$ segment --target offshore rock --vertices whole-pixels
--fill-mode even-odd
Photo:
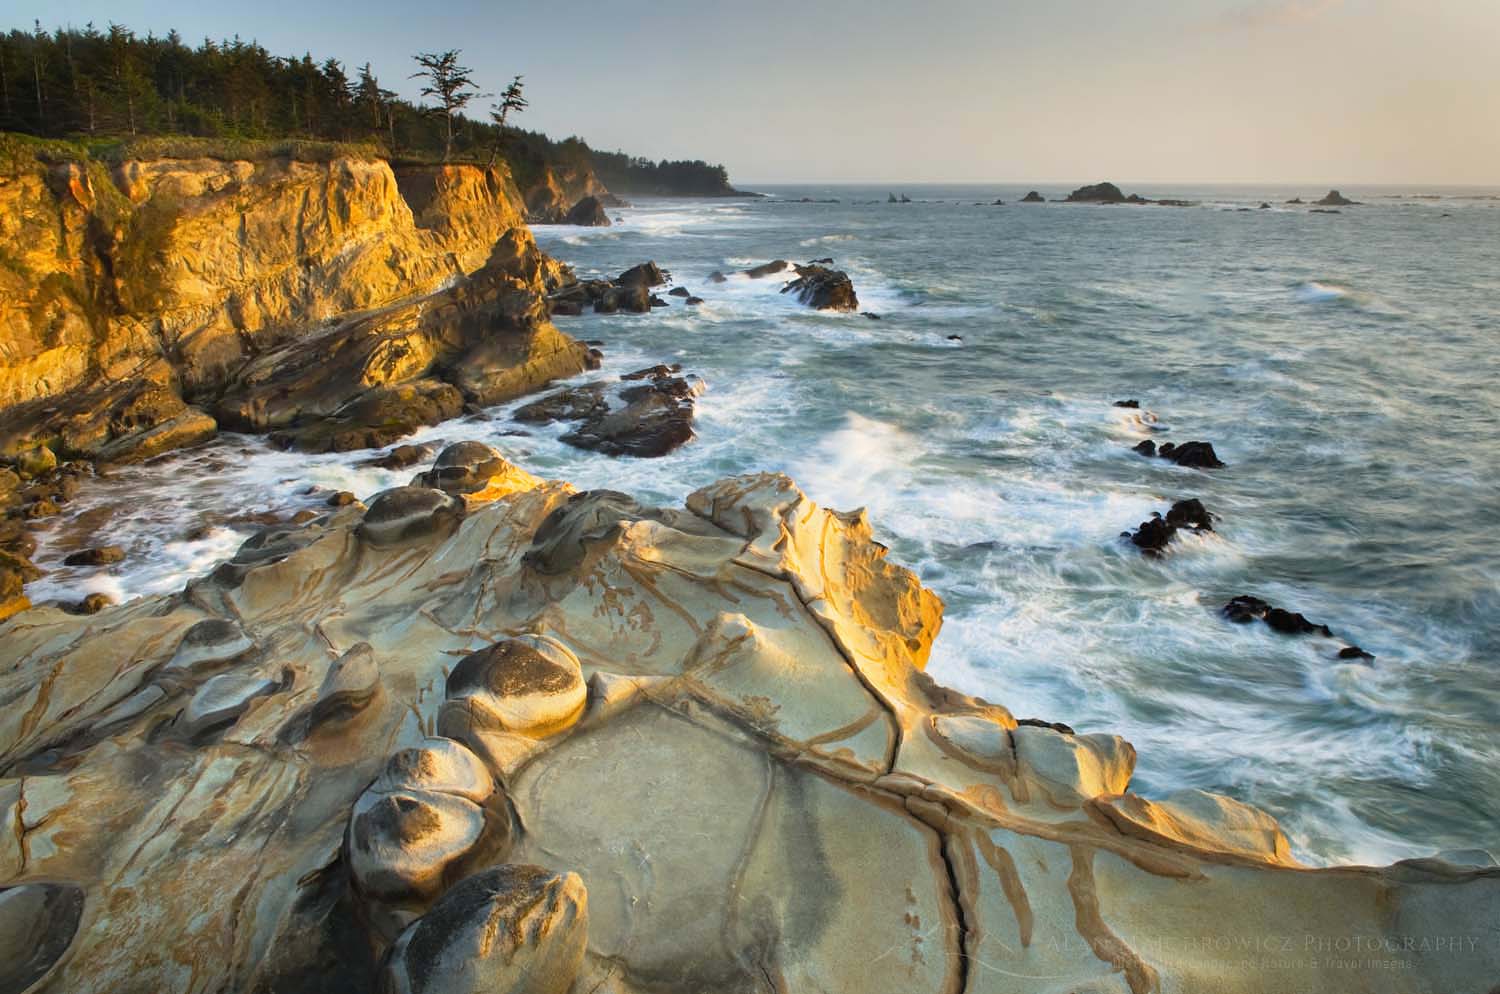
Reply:
[[[0,624],[0,984],[30,994],[372,991],[858,991],[862,994],[1267,991],[1487,994],[1500,974],[1500,950],[1487,940],[1500,909],[1500,869],[1465,854],[1378,867],[1300,867],[1271,816],[1231,799],[1193,791],[1150,797],[1132,789],[1135,749],[1115,736],[1014,719],[1004,707],[942,687],[923,672],[941,623],[941,602],[886,554],[864,513],[821,509],[780,475],[723,479],[670,508],[538,480],[490,501],[429,490],[334,510],[296,529],[274,529],[181,593],[134,600],[83,618],[43,605]],[[1400,949],[1403,969],[1356,969],[1321,953],[1266,967],[1234,945],[1246,936],[1292,936],[1321,950],[1358,936],[1377,949]],[[193,699],[210,719],[234,704],[228,719],[185,736],[172,724]],[[1417,936],[1460,936],[1439,950],[1406,943]],[[308,720],[325,694],[344,703]],[[390,540],[371,541],[380,508]]]
[[[860,306],[851,281],[846,272],[833,270],[820,266],[802,266],[795,269],[799,277],[785,286],[781,292],[794,294],[801,303],[818,310],[857,311]]]
[[[1020,201],[1022,203],[1044,203],[1045,199],[1038,191],[1032,190],[1027,193]]]
[[[1359,203],[1343,196],[1337,189],[1330,191],[1322,198],[1315,202],[1317,205],[1327,207],[1336,207],[1357,205]]]

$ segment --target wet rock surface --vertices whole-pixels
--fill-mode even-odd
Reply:
[[[821,266],[804,266],[796,268],[797,278],[785,286],[781,292],[794,294],[801,303],[818,310],[858,311],[859,304],[852,282],[846,273]]]
[[[0,855],[0,950],[0,982],[43,994],[182,989],[182,963],[205,989],[310,992],[344,987],[411,991],[754,990],[770,974],[795,991],[810,977],[829,989],[1013,991],[1017,976],[1065,977],[1068,989],[1264,991],[1264,977],[1161,954],[1152,942],[1295,928],[1298,935],[1344,935],[1353,915],[1372,936],[1481,930],[1500,897],[1500,872],[1473,859],[1319,871],[1297,867],[1273,818],[1231,799],[1190,791],[1150,798],[1131,791],[1136,751],[1120,738],[1041,719],[1015,720],[1004,707],[944,689],[922,673],[942,618],[939,600],[885,555],[864,515],[819,509],[782,476],[742,476],[701,489],[677,509],[507,474],[473,490],[494,450],[460,442],[426,472],[457,469],[453,490],[405,487],[245,544],[230,573],[84,617],[41,606],[0,626],[0,701],[29,720],[0,722],[0,825]],[[1484,948],[1465,956],[1419,957],[1398,978],[1313,966],[1300,973],[1322,991],[1484,990],[1500,963]],[[649,368],[620,388],[647,388],[678,371]],[[1189,528],[1207,518],[1186,501],[1167,516]],[[128,859],[130,876],[80,872]],[[881,953],[919,948],[894,968]]]
[[[1213,532],[1213,516],[1198,499],[1188,499],[1174,503],[1165,516],[1154,514],[1152,518],[1140,524],[1135,531],[1123,533],[1143,554],[1154,557],[1162,555],[1179,531]]]
[[[181,990],[620,991],[626,994],[769,989],[1013,991],[1266,991],[1265,975],[1160,950],[1210,938],[1286,931],[1334,940],[1354,922],[1380,942],[1412,934],[1484,934],[1500,901],[1500,869],[1475,854],[1322,871],[1298,866],[1275,819],[1247,804],[1195,790],[1148,797],[1132,789],[1136,750],[1120,737],[1029,717],[940,686],[922,672],[941,623],[941,603],[875,541],[866,516],[820,509],[780,475],[743,476],[712,484],[672,508],[506,474],[460,496],[408,487],[248,541],[228,568],[188,588],[78,616],[44,605],[0,625],[0,985],[43,994]],[[1496,951],[1482,944],[1460,954],[1413,954],[1407,970],[1354,973],[1315,959],[1293,972],[1319,992],[1485,991],[1500,967]],[[492,462],[487,448],[462,442],[438,461],[471,474]],[[1235,599],[1250,621],[1278,616],[1263,600]],[[1189,505],[1174,516],[1191,526],[1207,517]],[[628,387],[650,387],[661,371],[645,370]],[[129,874],[84,872],[121,864]]]
[[[632,384],[626,387],[599,382],[564,389],[519,408],[513,416],[522,423],[574,422],[577,427],[560,438],[567,444],[613,456],[657,457],[665,455],[693,439],[694,398],[703,390],[702,382],[695,377],[680,376],[680,366],[660,365],[621,376],[620,382]]]
[[[1250,595],[1238,595],[1230,600],[1221,610],[1222,615],[1232,622],[1238,624],[1248,624],[1260,620],[1277,633],[1293,636],[1314,635],[1329,638],[1336,637],[1328,625],[1311,621],[1302,614],[1275,606],[1264,600]],[[1375,657],[1358,646],[1347,644],[1338,650],[1336,658],[1347,661],[1354,660],[1373,662]]]
[[[1143,456],[1163,458],[1185,467],[1202,469],[1221,468],[1225,465],[1219,458],[1211,443],[1199,441],[1190,441],[1179,445],[1171,442],[1163,443],[1159,446],[1154,441],[1147,439],[1133,447],[1133,451]]]

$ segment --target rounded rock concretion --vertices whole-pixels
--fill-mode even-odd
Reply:
[[[545,738],[566,728],[576,721],[586,704],[587,690],[579,661],[573,653],[553,639],[543,636],[522,636],[497,643],[466,656],[447,678],[447,699],[440,714],[439,730],[458,740],[476,732],[514,732],[533,738]]]
[[[194,672],[229,662],[243,655],[254,647],[254,643],[233,620],[219,618],[209,618],[196,623],[187,629],[173,657],[166,666],[168,670]]]
[[[495,450],[482,442],[464,441],[449,446],[440,453],[431,470],[418,476],[414,483],[421,486],[435,488],[452,495],[473,493],[483,489],[492,477],[505,473],[512,466]]]
[[[439,490],[424,487],[408,486],[384,491],[373,498],[359,528],[360,536],[376,547],[394,545],[414,538],[447,533],[463,516],[463,502]]]
[[[348,836],[349,868],[362,893],[379,900],[396,901],[431,898],[441,889],[447,868],[472,850],[484,833],[485,815],[478,805],[460,796],[414,788],[385,794],[372,788],[363,794],[353,809]]]
[[[386,966],[385,989],[396,994],[565,994],[571,987],[583,963],[588,931],[587,891],[577,873],[556,873],[533,865],[503,865],[473,875],[457,883],[424,916],[409,926],[394,944]]]
[[[496,785],[489,771],[473,752],[454,740],[440,737],[429,737],[419,745],[400,750],[392,755],[371,789],[377,791],[391,793],[409,789],[427,790],[451,794],[481,804],[495,792]]]

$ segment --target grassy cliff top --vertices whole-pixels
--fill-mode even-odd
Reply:
[[[44,138],[13,132],[0,132],[0,169],[9,174],[36,162],[47,163],[91,161],[112,165],[129,160],[200,159],[205,158],[226,161],[262,161],[275,158],[288,158],[308,162],[326,162],[341,158],[373,160],[387,157],[374,143],[292,139],[266,140],[177,136],[101,137],[64,139]]]

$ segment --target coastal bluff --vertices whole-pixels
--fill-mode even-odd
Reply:
[[[483,444],[453,445],[409,484],[252,536],[233,557],[177,593],[141,598],[83,618],[43,604],[0,624],[0,949],[0,989],[39,994],[181,991],[686,994],[699,991],[1022,992],[1113,994],[1292,991],[1487,994],[1500,976],[1500,870],[1454,854],[1381,867],[1302,867],[1270,815],[1229,798],[1192,790],[1151,798],[1131,791],[1135,749],[1107,732],[1079,733],[943,687],[924,673],[942,622],[942,603],[876,541],[866,514],[820,508],[783,475],[725,478],[670,508],[536,478]]]
[[[526,225],[527,201],[504,166],[402,164],[347,146],[306,143],[145,142],[100,159],[78,146],[5,136],[0,192],[0,452],[10,457],[43,443],[60,458],[125,463],[204,440],[222,426],[240,430],[309,429],[324,443],[318,423],[362,405],[409,429],[438,413],[450,417],[466,402],[493,403],[587,368],[588,351],[549,324],[545,296],[572,279],[570,271],[538,251]],[[566,197],[568,191],[550,171],[542,178],[550,196]]]

